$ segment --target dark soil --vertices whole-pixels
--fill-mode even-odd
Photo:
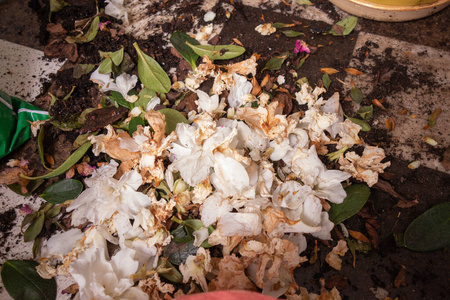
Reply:
[[[447,249],[426,253],[415,252],[395,246],[394,233],[402,233],[413,220],[432,206],[450,199],[450,175],[425,168],[410,170],[404,162],[390,156],[391,167],[387,169],[383,179],[391,184],[398,193],[409,201],[418,199],[418,205],[408,208],[395,207],[399,199],[383,191],[373,188],[371,196],[361,213],[344,222],[348,228],[361,232],[371,239],[373,250],[366,254],[357,253],[355,269],[352,265],[353,257],[348,253],[344,258],[342,271],[335,271],[325,261],[325,256],[331,250],[330,243],[319,243],[319,259],[313,264],[307,262],[295,271],[295,277],[299,285],[305,287],[311,292],[320,292],[319,279],[325,278],[327,289],[337,286],[343,299],[375,299],[370,289],[380,287],[389,291],[389,297],[403,299],[443,299],[450,294],[448,255]],[[312,85],[321,84],[322,74],[319,69],[325,67],[340,69],[347,67],[352,55],[357,35],[357,31],[342,39],[320,33],[329,29],[329,25],[276,13],[266,10],[241,6],[237,3],[236,10],[229,19],[219,13],[214,22],[225,22],[219,44],[230,44],[236,38],[246,47],[246,53],[234,61],[248,58],[254,53],[261,55],[256,79],[260,82],[266,74],[285,76],[286,82],[283,86],[290,94],[294,92],[295,80],[306,76]],[[68,94],[74,85],[78,86],[67,101],[57,101],[50,111],[51,115],[59,120],[78,116],[84,109],[97,106],[101,101],[101,97],[87,74],[78,79],[73,78],[73,63],[62,69],[44,87],[43,94],[36,102],[46,110],[50,102],[47,91],[61,98]],[[449,19],[450,10],[448,9],[432,17],[423,20],[398,24],[380,23],[361,19],[363,30],[448,50],[450,43],[449,38],[437,26]],[[132,45],[135,40],[132,36],[118,35],[112,39],[109,31],[101,31],[92,43],[78,45],[79,58],[76,63],[97,64],[101,61],[98,51],[114,51],[123,46],[133,61],[137,63],[136,53]],[[278,30],[277,34],[262,38],[254,29],[258,24],[263,13],[266,22],[279,22],[300,24],[288,29],[304,32],[304,36],[298,37],[317,49],[299,70],[294,69],[294,64],[298,59],[293,52],[296,38],[288,38]],[[408,88],[411,84],[403,66],[396,65],[387,52],[384,60],[379,59],[375,68],[369,71],[380,76],[391,71],[393,79],[386,82],[373,92],[372,98],[382,97],[398,88]],[[177,68],[177,78],[183,78],[186,73],[182,60],[171,53],[169,48],[164,49],[162,36],[156,35],[138,42],[142,50],[156,59],[166,71],[173,67]],[[46,148],[49,154],[53,155],[58,165],[68,157],[70,147],[80,131],[67,132],[54,128],[49,130],[46,140]],[[73,30],[73,21],[91,16],[96,12],[92,1],[75,1],[76,5],[65,8],[55,16],[67,31]],[[187,31],[191,26],[191,16],[202,18],[198,8],[200,1],[186,1],[176,13],[181,17],[161,27],[168,33],[176,30]],[[40,166],[40,160],[36,153],[36,140],[32,140],[17,152],[3,159],[2,166],[11,157],[24,157],[30,161],[30,168],[45,172]],[[292,53],[280,71],[261,71],[265,64],[270,58],[284,52]],[[363,137],[367,143],[382,145],[390,141],[385,131],[372,130]],[[337,20],[339,16],[329,2],[317,0],[316,5]],[[9,211],[0,216],[1,232],[10,231],[7,222],[16,217]],[[342,91],[342,84],[334,80],[326,96]],[[1,28],[7,28],[14,35],[24,34],[24,28],[0,24]],[[394,286],[394,282],[400,271],[405,273],[404,286]],[[361,49],[358,59],[365,60],[365,50],[378,46],[370,43]],[[310,238],[306,255],[310,258],[313,252],[314,240]],[[41,13],[40,24],[47,23],[46,15]],[[160,8],[148,6],[149,14]],[[290,74],[294,71],[298,72],[298,78],[293,78]],[[40,37],[49,37],[41,29]],[[46,10],[45,6],[35,10],[41,12]],[[130,74],[138,74],[136,68]],[[169,6],[173,0],[164,5]]]

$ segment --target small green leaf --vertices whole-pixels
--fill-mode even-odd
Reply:
[[[322,81],[325,88],[328,90],[330,85],[332,82],[328,74],[326,73],[324,73],[322,77]]]
[[[73,143],[73,150],[77,149],[78,148],[86,142],[90,136],[97,135],[98,133],[98,131],[94,131],[96,132],[85,133],[87,134],[82,134],[78,135],[78,136]]]
[[[362,120],[355,118],[346,117],[354,123],[360,125],[362,127],[361,130],[361,131],[365,131],[366,132],[371,130],[371,126],[369,124]]]
[[[180,31],[176,31],[170,36],[170,41],[174,47],[183,58],[191,64],[192,70],[195,70],[197,66],[196,63],[199,57],[199,55],[195,53],[191,47],[186,44],[187,41],[192,45],[201,45],[198,41],[187,34]]]
[[[56,169],[53,171],[47,174],[40,176],[36,177],[32,177],[26,176],[22,174],[21,177],[31,180],[44,179],[55,177],[62,174],[68,170],[76,163],[80,160],[91,146],[92,145],[90,142],[86,142],[81,146],[74,152],[72,154],[67,160]]]
[[[26,189],[27,189],[27,193],[22,193],[20,184],[16,183],[8,186],[12,191],[20,195],[25,196],[29,196],[45,181],[42,179],[39,180],[31,181],[27,184]]]
[[[354,184],[344,189],[346,190],[347,195],[343,202],[339,204],[331,203],[330,202],[331,208],[328,213],[330,219],[333,223],[338,224],[349,218],[354,215],[364,206],[370,195],[370,188],[365,184]]]
[[[170,269],[169,271],[165,272],[160,272],[159,275],[170,281],[174,283],[182,283],[183,279],[182,275],[168,260],[163,258],[159,258],[157,270],[160,269]]]
[[[354,84],[350,92],[350,96],[355,102],[359,104],[363,101],[364,97],[364,96],[360,90]]]
[[[62,203],[68,200],[74,199],[82,192],[83,188],[83,184],[79,180],[71,179],[64,179],[53,184],[44,190],[44,191],[40,196],[48,202],[56,204]]]
[[[119,105],[129,109],[131,109],[131,103],[126,100],[125,99],[122,95],[121,93],[114,91],[110,91],[111,95],[109,98],[111,100],[115,102]]]
[[[180,224],[176,229],[171,232],[171,234],[173,237],[173,241],[177,243],[186,243],[194,240],[194,239],[191,235],[190,236],[186,230],[185,226],[182,224]]]
[[[292,26],[289,24],[278,22],[272,24],[273,27],[278,29]]]
[[[166,108],[157,111],[161,113],[166,116],[165,117],[166,126],[165,129],[165,134],[167,135],[171,133],[171,132],[175,130],[178,123],[184,123],[188,124],[188,121],[183,114],[182,114],[178,111],[174,109]]]
[[[72,76],[77,79],[81,78],[82,76],[90,73],[95,67],[95,65],[91,64],[78,64],[74,67],[73,71],[73,75]]]
[[[35,239],[33,243],[32,250],[33,258],[36,258],[38,255],[40,251],[40,248],[42,239],[43,238],[39,237]]]
[[[132,107],[141,107],[144,109],[146,109],[147,105],[150,101],[152,99],[155,97],[156,97],[156,93],[146,88],[144,88],[139,92],[138,97],[139,97],[137,101],[131,104]]]
[[[435,126],[438,116],[442,113],[442,109],[441,108],[437,108],[428,119],[428,126],[431,128]]]
[[[50,0],[50,12],[58,12],[64,8],[65,7],[69,5],[69,4],[62,0]]]
[[[404,243],[407,248],[416,251],[431,251],[450,246],[450,202],[446,202],[437,205],[428,210],[413,221],[406,230],[404,237]]]
[[[54,206],[45,213],[45,217],[49,219],[51,219],[57,216],[61,211],[61,206]]]
[[[40,213],[38,217],[31,223],[24,233],[24,241],[27,242],[33,241],[39,234],[42,230],[44,224],[45,218],[45,217],[44,213]]]
[[[99,28],[100,17],[98,16],[93,19],[93,20],[88,30],[84,35],[82,34],[74,37],[70,36],[65,39],[69,43],[87,43],[92,41],[96,36],[98,32]]]
[[[284,34],[288,37],[297,37],[303,35],[304,35],[304,33],[296,31],[290,30],[286,30],[281,32]]]
[[[145,126],[144,121],[138,116],[132,118],[129,123],[128,131],[131,137],[136,130],[137,130],[137,126],[140,125]]]
[[[124,48],[122,45],[122,48],[114,52],[107,52],[99,51],[100,56],[105,59],[101,62],[101,63],[99,67],[99,73],[105,74],[109,74],[114,71],[112,69],[112,64],[113,62],[115,66],[119,66],[122,62],[124,57]]]
[[[305,83],[309,84],[309,79],[308,81],[307,77],[303,77],[301,78],[296,81],[297,85],[301,88],[301,86]]]
[[[293,67],[296,69],[298,69],[302,67],[306,60],[309,56],[309,54],[308,54],[301,59],[300,60],[297,66]]]
[[[373,115],[373,105],[369,105],[371,106],[361,106],[361,107],[357,112],[361,117],[363,120],[367,120],[371,118]]]
[[[279,70],[284,62],[289,56],[289,52],[284,52],[286,53],[283,53],[278,56],[273,57],[268,61],[263,69],[264,70],[269,70],[273,71],[275,70]]]
[[[133,45],[137,52],[138,56],[138,66],[139,80],[143,83],[145,87],[156,92],[161,93],[166,93],[170,91],[171,82],[167,74],[158,63],[154,59],[142,52],[136,41]]]
[[[240,56],[247,50],[243,47],[234,45],[194,45],[188,42],[185,43],[192,48],[195,53],[202,57],[206,55],[212,60],[222,60],[231,59]]]
[[[45,131],[44,127],[42,127],[39,132],[37,142],[38,140],[38,148],[40,159],[41,159],[41,163],[44,167],[46,169],[51,171],[52,169],[47,167],[46,164],[44,154],[44,145],[43,147],[44,141]]]
[[[6,290],[13,299],[42,300],[56,299],[57,293],[57,287],[55,279],[44,279],[36,272],[36,266],[40,265],[36,261],[28,260],[23,261],[15,260],[8,260],[3,265],[1,273],[3,284]]]
[[[32,222],[39,216],[39,212],[35,212],[33,213],[27,214],[22,221],[21,225],[21,229]]]
[[[302,5],[315,5],[312,3],[308,0],[297,0],[297,4]]]
[[[343,32],[338,32],[333,28],[328,32],[332,34],[335,36],[345,36],[351,33],[355,27],[357,23],[357,18],[353,16],[346,18],[336,23],[335,26],[339,26],[343,27]]]

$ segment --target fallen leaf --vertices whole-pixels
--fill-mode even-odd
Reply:
[[[381,101],[377,99],[373,99],[372,102],[372,104],[382,109],[382,110],[386,110],[386,108],[382,105]]]
[[[442,109],[441,108],[437,108],[428,119],[428,126],[431,128],[435,126],[438,116],[442,113]]]
[[[408,111],[407,109],[399,109],[398,114],[401,115],[406,115]]]
[[[339,71],[333,68],[322,68],[320,69],[322,73],[325,73],[329,75],[332,75],[339,72]]]
[[[283,115],[288,115],[291,113],[293,106],[292,100],[289,94],[281,92],[277,92],[271,102],[275,102],[278,101],[279,105],[283,107]]]
[[[360,232],[351,230],[348,230],[351,236],[357,240],[360,241],[365,242],[369,242],[369,240],[365,235]]]
[[[412,162],[408,165],[409,170],[410,169],[416,169],[421,165],[421,161],[414,161]]]
[[[386,123],[386,127],[388,132],[389,132],[395,129],[395,122],[393,118],[387,118]]]
[[[356,69],[352,68],[346,68],[345,71],[350,74],[353,75],[359,75],[364,73]]]
[[[401,268],[396,277],[394,281],[394,285],[397,289],[398,288],[402,286],[407,286],[406,282],[405,281],[406,273],[404,268]]]
[[[317,261],[318,257],[318,247],[317,240],[315,240],[315,244],[313,252],[309,261],[310,264],[314,264]]]
[[[377,220],[375,219],[367,219],[366,222],[373,226],[375,229],[379,229],[381,226]]]
[[[406,201],[406,199],[396,192],[393,187],[390,183],[381,179],[379,179],[377,183],[371,187],[379,189],[387,193],[388,193],[396,198]]]
[[[409,201],[404,199],[400,199],[402,200],[399,200],[395,206],[395,207],[404,208],[409,208],[414,206],[418,204],[418,200]]]
[[[378,239],[378,235],[376,230],[373,226],[366,222],[365,225],[367,231],[370,238],[371,243],[374,248],[377,249],[378,249],[379,244]]]
[[[262,91],[261,87],[256,79],[256,77],[253,77],[251,81],[253,88],[252,86],[251,94],[255,96],[258,96]]]
[[[443,165],[445,169],[445,170],[449,171],[450,169],[450,147],[447,147],[447,148],[443,154],[442,166]]]
[[[270,76],[268,73],[263,79],[261,82],[260,86],[264,86],[269,82]]]
[[[237,44],[240,46],[244,47],[244,45],[236,38],[231,39]]]
[[[45,159],[49,164],[54,165],[55,163],[53,156],[50,155],[46,153],[44,153]]]

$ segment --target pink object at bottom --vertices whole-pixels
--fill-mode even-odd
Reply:
[[[245,299],[254,300],[274,300],[275,298],[259,293],[247,291],[240,291],[236,290],[234,291],[217,291],[205,293],[194,294],[180,297],[176,298],[178,300],[247,300]]]

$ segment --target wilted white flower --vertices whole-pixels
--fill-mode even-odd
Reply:
[[[151,202],[150,197],[136,190],[142,185],[142,178],[136,170],[124,174],[119,180],[113,178],[118,165],[115,161],[111,160],[110,164],[101,167],[93,172],[93,176],[84,180],[88,188],[80,194],[67,209],[67,211],[73,211],[72,216],[72,223],[75,227],[84,223],[84,222],[89,221],[95,224],[99,224],[104,220],[109,218],[116,212],[124,215],[130,218],[135,218],[140,208],[149,206]]]
[[[197,250],[197,254],[195,256],[191,255],[188,256],[184,264],[180,264],[180,270],[183,276],[183,282],[187,282],[191,278],[195,280],[201,287],[204,292],[208,292],[208,287],[205,276],[207,272],[212,272],[211,259],[209,251],[201,247]]]
[[[128,248],[122,249],[118,252],[109,260],[106,248],[98,247],[91,247],[79,254],[77,260],[70,264],[69,272],[77,283],[79,287],[79,291],[74,299],[138,299],[147,300],[149,296],[137,287],[133,287],[134,283],[130,276],[137,272],[139,265],[137,261],[133,259],[135,251]]]
[[[272,23],[266,23],[264,24],[260,24],[254,29],[262,35],[269,35],[275,32],[276,30]]]
[[[146,113],[147,112],[155,108],[155,107],[161,103],[161,101],[159,97],[153,97],[148,103],[145,109]]]
[[[206,93],[200,90],[197,90],[196,92],[198,96],[198,105],[200,109],[211,114],[215,110],[218,108],[219,104],[219,97],[218,95],[214,95],[210,96]]]
[[[246,79],[246,77],[234,73],[233,75],[234,85],[231,87],[230,92],[228,98],[228,102],[231,107],[238,107],[242,105],[243,103],[242,97],[247,94],[250,93],[253,87],[251,83]]]
[[[129,96],[128,93],[130,90],[134,88],[136,84],[138,79],[136,75],[131,76],[125,73],[122,73],[121,75],[116,78],[116,82],[111,83],[106,87],[102,87],[103,91],[108,90],[116,91],[117,92],[121,93],[125,100],[126,100],[131,103],[133,103],[138,100],[138,96],[137,95]]]
[[[342,181],[347,179],[352,175],[338,170],[327,170],[326,166],[321,161],[318,156],[314,146],[312,146],[306,153],[298,149],[294,156],[292,164],[293,171],[300,177],[303,182],[311,187],[316,196],[327,199],[334,203],[341,203],[347,195],[341,184]]]
[[[280,74],[277,78],[277,82],[280,86],[281,85],[285,83],[285,77],[281,75]]]
[[[128,14],[127,10],[124,5],[124,0],[108,0],[104,1],[109,4],[105,7],[105,14],[109,15],[115,18],[123,20],[124,24],[128,24]]]

